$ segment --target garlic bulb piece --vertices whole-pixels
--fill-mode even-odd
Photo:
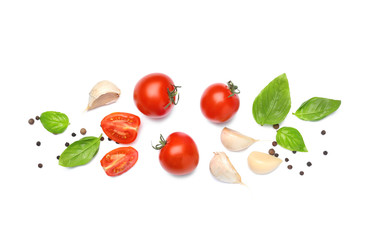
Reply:
[[[98,82],[92,89],[89,94],[89,102],[87,108],[87,110],[89,110],[105,105],[116,102],[119,97],[121,93],[120,89],[115,85],[111,82],[107,80],[103,80],[103,81]]]
[[[228,150],[233,151],[240,151],[245,149],[252,145],[254,143],[258,141],[250,137],[244,135],[236,131],[226,127],[222,129],[221,136],[221,141],[222,143]]]
[[[275,170],[282,162],[282,160],[278,158],[265,153],[254,151],[248,157],[248,165],[249,167],[254,173],[259,174],[267,174]]]
[[[241,181],[241,177],[233,166],[226,154],[223,152],[215,152],[213,157],[210,162],[209,168],[212,175],[218,180],[227,183],[242,183]]]

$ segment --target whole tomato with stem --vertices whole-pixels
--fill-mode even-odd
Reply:
[[[240,101],[238,95],[240,92],[237,86],[232,83],[234,82],[230,81],[226,85],[222,83],[216,83],[211,85],[203,92],[200,103],[200,107],[203,114],[207,119],[215,123],[220,123],[225,122],[231,119],[235,115],[238,110],[240,105]]]
[[[168,172],[175,175],[185,175],[191,173],[197,166],[199,162],[199,154],[197,146],[192,138],[188,135],[182,132],[175,132],[170,134],[166,140],[164,138],[161,134],[159,144],[152,147],[155,149],[160,151],[159,158],[161,166]]]
[[[178,88],[181,86],[176,86],[170,77],[164,74],[160,73],[153,73],[143,77],[143,78],[139,80],[134,89],[133,99],[138,109],[145,115],[154,118],[160,118],[164,117],[169,114],[173,107],[173,106],[177,104],[179,100]]]

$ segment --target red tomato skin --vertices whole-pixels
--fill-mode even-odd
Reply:
[[[175,104],[170,104],[167,108],[166,106],[170,103],[170,99],[167,90],[168,88],[170,92],[174,90],[174,83],[171,78],[164,74],[160,73],[153,73],[145,76],[139,80],[134,89],[134,93],[133,97],[136,105],[140,112],[147,116],[154,118],[162,118],[169,114]]]
[[[166,145],[160,150],[159,159],[162,167],[168,172],[175,175],[185,175],[191,173],[197,166],[199,162],[199,155],[197,146],[192,138],[188,135],[182,132],[175,132],[170,134],[166,140]]]
[[[137,137],[138,131],[141,121],[139,117],[135,115],[130,113],[120,112],[114,112],[104,117],[101,122],[101,126],[105,134],[114,141],[120,143],[124,144],[128,144],[134,142]],[[113,135],[113,129],[122,134],[126,134],[126,138],[122,137],[118,135]]]
[[[217,83],[211,85],[203,92],[200,103],[200,107],[203,114],[207,119],[215,123],[222,123],[227,121],[231,119],[235,115],[238,110],[240,105],[240,101],[238,95],[236,94],[230,97],[228,97],[232,94],[228,86],[222,83]]]

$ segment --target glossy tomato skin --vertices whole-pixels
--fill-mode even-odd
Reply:
[[[211,85],[203,92],[200,103],[200,107],[203,114],[207,119],[215,123],[220,123],[225,122],[231,119],[235,114],[238,110],[240,105],[240,101],[237,94],[232,95],[232,93],[228,87],[228,86],[222,83],[216,83]]]
[[[118,176],[126,172],[134,166],[138,159],[138,154],[137,150],[131,147],[121,147],[116,149],[115,149],[107,153],[100,162],[104,170],[108,176]]]
[[[133,114],[122,112],[114,112],[104,117],[101,122],[101,126],[104,132],[108,137],[116,142],[126,144],[132,143],[137,137],[139,127],[141,123],[140,118]]]
[[[143,77],[143,78],[139,80],[135,87],[134,92],[133,98],[136,105],[139,110],[145,115],[154,118],[160,118],[164,117],[169,114],[175,104],[170,104],[170,100],[168,90],[168,88],[171,93],[174,89],[174,83],[171,78],[164,74],[160,73],[153,73]],[[175,100],[175,96],[173,99]]]
[[[162,167],[168,172],[175,175],[185,175],[190,173],[197,167],[199,160],[199,155],[197,146],[192,138],[188,135],[182,132],[174,132],[167,137],[165,146],[160,150],[159,159]]]

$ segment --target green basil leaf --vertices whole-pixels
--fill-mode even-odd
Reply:
[[[99,138],[90,136],[91,137],[85,137],[79,140],[74,142],[66,148],[62,154],[60,156],[59,161],[59,165],[66,167],[73,167],[86,164],[92,160],[93,158],[97,153],[99,149],[100,143],[100,139],[102,135],[101,134]]]
[[[253,104],[252,111],[253,116],[256,122],[261,125],[267,124],[272,125],[281,123],[286,117],[291,107],[291,102],[289,86],[288,81],[286,74],[282,74],[270,82],[260,93],[255,99]]]
[[[290,127],[282,127],[277,131],[276,140],[279,145],[289,150],[294,151],[304,152],[308,152],[307,148],[306,147],[302,136],[298,130],[294,128]]]
[[[47,112],[43,112],[40,116],[40,120],[44,128],[50,132],[54,134],[56,134],[61,133],[65,131],[69,124],[69,118],[63,113],[52,111],[45,111]]]
[[[341,104],[341,100],[326,99],[328,98],[313,97],[302,104],[294,114],[296,116],[300,119],[308,121],[317,121],[322,119],[334,112],[339,108]]]

